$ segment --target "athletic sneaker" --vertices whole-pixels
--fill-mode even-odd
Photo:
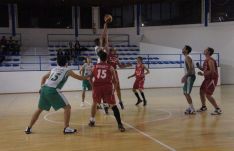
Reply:
[[[103,105],[105,113],[107,116],[109,114],[108,109],[109,109],[109,105],[105,103]]]
[[[108,107],[104,107],[105,114],[108,115],[109,113],[108,109],[110,109]]]
[[[222,110],[218,108],[216,109],[215,110],[215,111],[210,114],[212,115],[218,115],[222,114]]]
[[[31,134],[32,132],[31,128],[27,127],[25,131],[23,131],[27,134]]]
[[[203,112],[207,110],[207,107],[206,106],[202,106],[199,110],[196,111],[199,112]]]
[[[90,121],[88,125],[91,127],[95,127],[95,121]]]
[[[184,113],[187,115],[190,114],[196,114],[195,110],[189,107],[189,108],[186,109]]]
[[[102,107],[99,103],[97,106],[97,110],[98,108],[99,110],[103,108]]]
[[[124,109],[124,106],[122,101],[120,101],[119,104],[122,110]]]
[[[64,127],[63,133],[66,134],[72,134],[77,132],[77,129],[69,128],[71,127],[66,127],[65,129]]]
[[[139,99],[138,100],[136,104],[135,103],[136,107],[138,105],[143,101]]]
[[[84,107],[85,105],[85,103],[83,102],[81,102],[80,107]]]
[[[118,125],[119,131],[121,132],[125,132],[125,129],[122,124],[120,125]]]
[[[146,106],[147,105],[147,101],[145,100],[143,100],[143,106]]]

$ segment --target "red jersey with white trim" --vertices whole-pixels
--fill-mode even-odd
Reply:
[[[118,61],[119,63],[118,55],[116,54],[109,54],[108,59],[108,63],[115,69],[117,69]]]
[[[144,65],[142,64],[137,64],[135,69],[135,73],[136,79],[143,79],[145,76],[144,69]]]
[[[204,74],[205,73],[210,70],[209,63],[208,63],[210,60],[214,62],[215,68],[215,72],[214,73],[209,75],[205,75],[205,79],[218,79],[218,68],[216,60],[212,59],[214,58],[208,58],[210,59],[206,59],[204,62],[203,67]]]
[[[101,62],[103,63],[99,63],[94,66],[93,73],[93,78],[94,76],[93,82],[93,86],[99,86],[108,85],[112,85],[112,79],[113,79],[111,71],[111,65]]]

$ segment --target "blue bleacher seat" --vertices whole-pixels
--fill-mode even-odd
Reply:
[[[18,67],[20,65],[18,64],[13,64],[13,67]]]
[[[56,61],[58,59],[54,58],[49,59],[52,61]]]
[[[176,61],[177,64],[183,64],[185,62],[183,61]]]
[[[13,59],[13,61],[20,61],[20,59]]]
[[[55,63],[51,63],[51,66],[57,66],[57,64]]]
[[[7,63],[3,65],[6,67],[10,67],[12,65]]]
[[[12,61],[12,59],[5,59],[5,61]]]
[[[157,61],[151,61],[148,63],[153,64],[157,64]]]
[[[163,62],[161,61],[156,62],[159,64],[163,64]]]
[[[78,63],[74,63],[71,65],[75,66],[78,66]]]
[[[170,64],[176,64],[176,62],[174,61],[169,61]]]

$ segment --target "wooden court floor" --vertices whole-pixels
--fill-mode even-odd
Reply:
[[[217,88],[214,95],[221,107],[224,113],[220,116],[211,116],[210,113],[214,110],[208,102],[208,111],[204,113],[187,116],[182,114],[187,106],[181,88],[146,89],[145,94],[148,101],[148,106],[144,108],[141,104],[138,108],[134,105],[136,100],[131,90],[122,90],[123,100],[126,108],[121,113],[126,129],[126,133],[120,133],[117,128],[110,109],[110,115],[104,115],[102,111],[98,112],[96,120],[97,126],[93,128],[87,126],[90,114],[91,93],[87,92],[86,107],[80,108],[81,92],[64,92],[72,107],[71,126],[77,128],[79,132],[73,135],[63,135],[63,114],[62,110],[57,112],[52,111],[48,112],[43,112],[37,123],[33,128],[33,134],[29,135],[23,134],[32,114],[37,107],[39,94],[35,93],[17,94],[4,94],[0,95],[0,151],[144,151],[234,151],[234,99],[233,101],[234,86],[222,86]],[[192,94],[193,100],[196,108],[200,107],[199,88],[194,88]]]

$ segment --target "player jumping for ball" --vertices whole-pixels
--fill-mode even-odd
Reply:
[[[109,15],[105,15],[104,20],[105,21],[103,31],[100,37],[100,38],[95,39],[94,42],[96,46],[95,47],[95,51],[97,55],[99,51],[103,51],[107,53],[108,55],[109,53],[109,45],[108,30],[108,22],[109,24],[112,20],[112,17]],[[97,63],[101,62],[100,61],[100,58],[98,57]]]
[[[149,74],[150,73],[148,68],[143,64],[143,59],[142,57],[138,57],[137,60],[137,64],[135,69],[135,73],[127,78],[129,79],[133,77],[136,77],[133,87],[133,89],[132,89],[135,94],[135,95],[137,98],[138,99],[136,104],[134,105],[138,105],[142,102],[142,98],[141,100],[137,91],[138,90],[139,90],[143,99],[143,106],[146,106],[147,104],[147,100],[146,102],[145,96],[143,91],[144,87],[145,75]],[[146,74],[145,72],[146,69]]]

